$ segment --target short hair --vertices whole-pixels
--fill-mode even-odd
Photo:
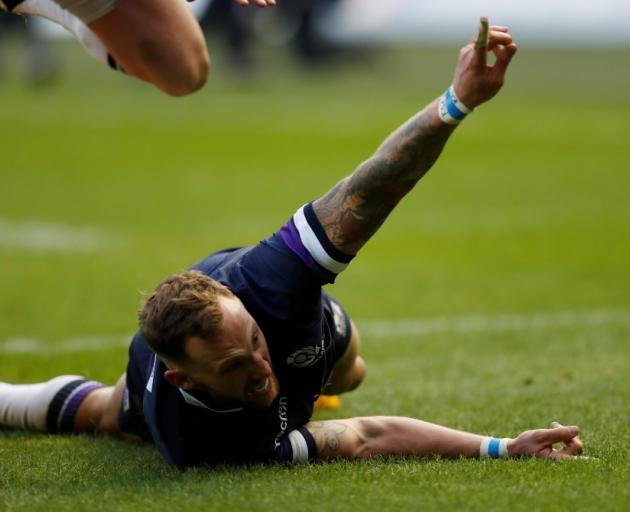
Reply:
[[[170,276],[159,284],[153,293],[149,295],[139,313],[140,329],[148,344],[157,355],[178,363],[184,363],[189,361],[185,348],[186,341],[193,336],[208,340],[214,337],[218,332],[223,320],[223,315],[219,305],[219,297],[234,297],[233,293],[225,286],[199,271],[186,271]]]

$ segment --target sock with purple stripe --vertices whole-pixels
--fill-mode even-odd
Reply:
[[[0,383],[0,426],[21,429],[55,433],[72,432],[75,415],[82,402],[92,391],[104,387],[101,383],[91,381],[79,376],[60,376],[43,383],[24,385],[15,385]]]
[[[74,417],[80,405],[89,393],[104,386],[103,384],[85,379],[81,379],[70,382],[57,392],[48,408],[46,420],[47,431],[51,433],[64,433],[73,431]]]

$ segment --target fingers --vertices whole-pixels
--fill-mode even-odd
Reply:
[[[492,49],[498,46],[505,46],[509,45],[513,43],[513,39],[510,33],[492,30],[489,34],[488,44],[486,49]]]
[[[485,67],[487,60],[487,51],[489,40],[489,29],[488,18],[484,16],[480,20],[480,25],[474,47],[475,57],[475,62],[478,67]]]
[[[505,70],[509,64],[517,49],[512,37],[508,32],[508,28],[500,26],[491,26],[486,34],[482,34],[483,28],[480,29],[479,34],[474,44],[475,64],[481,68],[486,67],[487,63],[487,51],[493,51],[499,64],[499,69]]]
[[[488,43],[489,29],[488,17],[484,16],[480,20],[480,27],[478,31],[477,38],[474,46],[481,47],[487,47]]]
[[[499,74],[504,74],[508,67],[512,59],[517,52],[518,48],[516,44],[512,43],[505,46],[497,46],[493,51],[496,58],[494,67]]]
[[[489,46],[491,42],[492,35],[503,34],[509,34],[509,28],[504,26],[493,26],[495,25],[489,27],[488,38],[488,42],[484,45],[478,45],[481,46]],[[469,43],[477,46],[478,40],[478,35],[469,40]]]
[[[252,0],[253,4],[259,7],[272,7],[276,5],[276,0]],[[234,0],[237,4],[242,6],[246,6],[250,4],[250,0]]]
[[[540,429],[539,440],[542,444],[552,444],[562,442],[568,443],[570,441],[579,434],[579,428],[576,426],[567,426],[569,427],[560,426],[552,429]]]
[[[582,453],[583,445],[577,436],[580,429],[576,426],[563,426],[556,422],[552,422],[550,429],[542,429],[538,431],[537,442],[543,446],[543,449],[538,451],[538,455],[547,458],[558,460],[562,460],[574,457]],[[565,443],[564,447],[558,450],[553,450],[552,444],[560,442]]]
[[[496,25],[493,25],[489,26],[489,36],[493,32],[498,32],[507,33],[509,32],[509,28],[505,26]],[[472,37],[469,41],[469,43],[474,44],[476,44],[479,36],[479,32],[476,35]]]
[[[511,455],[533,455],[539,457],[560,460],[574,458],[583,452],[583,445],[581,440],[577,437],[580,431],[579,427],[575,426],[564,426],[554,421],[549,429],[541,429],[526,431],[520,434],[517,438],[513,440]],[[553,445],[557,443],[562,443],[565,445],[560,449],[554,450]]]
[[[577,435],[565,442],[565,446],[561,449],[555,452],[562,455],[566,455],[570,457],[576,456],[582,453],[583,449],[583,444]],[[552,429],[564,428],[566,427],[555,421],[551,423]]]
[[[566,444],[566,446],[559,450],[560,453],[565,454],[572,457],[579,455],[583,452],[583,444],[580,439],[576,437]]]

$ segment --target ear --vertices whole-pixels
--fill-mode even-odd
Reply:
[[[176,387],[181,388],[185,390],[190,390],[193,388],[193,384],[189,377],[186,373],[181,370],[177,368],[169,368],[164,373],[164,378],[172,385]]]

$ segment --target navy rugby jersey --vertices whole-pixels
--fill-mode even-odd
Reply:
[[[301,461],[318,456],[314,441],[304,426],[312,416],[314,402],[329,378],[334,362],[339,358],[331,339],[332,321],[339,325],[338,310],[333,316],[324,314],[322,285],[332,283],[352,258],[333,248],[316,216],[310,203],[299,210],[278,232],[254,246],[220,251],[209,256],[193,267],[225,285],[239,298],[258,324],[266,337],[274,371],[279,383],[279,395],[269,409],[261,410],[244,409],[239,405],[216,404],[203,392],[187,392],[170,384],[164,379],[165,365],[149,348],[140,332],[135,335],[129,350],[130,356],[127,378],[128,393],[122,403],[130,399],[143,402],[134,405],[142,414],[147,433],[169,463],[181,467],[222,462],[252,462],[272,460]]]

